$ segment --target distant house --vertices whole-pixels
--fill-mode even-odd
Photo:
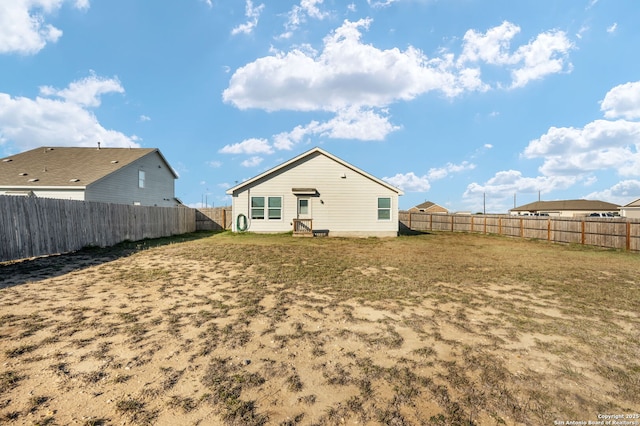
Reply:
[[[232,196],[233,230],[263,233],[293,232],[302,235],[327,234],[331,236],[396,236],[398,232],[398,195],[404,195],[402,191],[329,153],[319,148],[314,148],[226,191]]]
[[[40,197],[153,206],[176,206],[181,204],[174,196],[174,183],[177,176],[159,150],[154,148],[96,148],[74,147],[42,147],[0,159],[0,195],[23,195]]]
[[[449,210],[439,205],[429,201],[425,201],[425,202],[410,208],[409,211],[410,212],[437,213],[440,214],[449,214]]]
[[[624,206],[620,207],[620,215],[624,217],[631,218],[640,218],[640,199],[638,199]]]
[[[580,199],[578,200],[539,201],[519,206],[508,211],[512,215],[519,215],[542,214],[551,216],[570,217],[574,217],[587,216],[592,213],[617,213],[620,206],[615,204],[596,200],[588,200]]]

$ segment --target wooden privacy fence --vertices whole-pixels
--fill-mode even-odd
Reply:
[[[559,217],[521,216],[501,215],[469,215],[418,213],[403,211],[399,213],[400,226],[416,231],[441,231],[489,233],[523,238],[540,239],[554,242],[573,243],[634,251],[640,251],[640,220],[619,217],[609,218],[575,217],[577,218]]]
[[[225,207],[207,208],[200,208],[196,210],[196,230],[200,231],[203,230],[212,230],[214,231],[230,229],[232,228],[232,210],[230,206]]]
[[[113,204],[68,200],[0,195],[0,261],[14,260],[36,256],[69,252],[89,246],[107,247],[125,241],[136,241],[148,238],[156,238],[182,234],[195,231],[195,210],[182,207],[153,207]]]

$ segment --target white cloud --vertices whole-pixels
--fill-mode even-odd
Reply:
[[[138,120],[141,122],[151,121],[151,118],[148,116],[144,115],[140,115]]]
[[[519,47],[515,52],[511,53],[511,41],[521,30],[519,26],[506,21],[500,25],[488,30],[483,34],[470,29],[463,37],[463,50],[457,62],[461,64],[481,62],[493,65],[505,66],[511,70],[512,79],[511,88],[523,87],[531,81],[540,79],[550,74],[557,73],[570,69],[571,65],[567,63],[568,52],[575,47],[563,31],[555,30],[538,34],[535,39],[526,44]]]
[[[615,32],[617,28],[617,23],[615,23],[608,27],[606,31],[611,34]]]
[[[519,62],[525,62],[522,66],[512,72],[512,76],[513,80],[512,87],[516,88],[525,86],[531,81],[540,79],[550,74],[571,70],[571,64],[566,62],[569,51],[574,48],[573,43],[569,40],[564,32],[556,30],[540,34],[533,41],[526,45],[519,48],[515,55]]]
[[[273,146],[280,150],[289,150],[310,136],[318,136],[336,139],[348,139],[368,141],[382,141],[389,133],[401,129],[390,122],[386,110],[376,111],[370,109],[348,108],[337,112],[335,117],[325,122],[313,121],[305,126],[296,126],[292,131],[279,133],[273,137],[274,141]]]
[[[468,30],[463,37],[463,50],[458,61],[459,63],[472,62],[483,62],[496,65],[512,64],[518,61],[510,52],[510,43],[512,38],[521,31],[519,26],[506,21],[500,25],[490,29],[484,34],[476,32],[475,30]]]
[[[567,69],[566,56],[573,46],[562,31],[554,31],[540,34],[528,44],[520,47],[513,53],[509,52],[510,39],[519,31],[519,27],[506,22],[482,35],[472,31],[465,34],[464,49],[459,61],[452,53],[442,52],[439,57],[430,58],[411,45],[404,51],[397,48],[383,50],[361,41],[363,30],[367,30],[372,23],[372,19],[362,19],[355,22],[345,20],[342,25],[324,38],[321,52],[296,47],[287,52],[275,52],[269,56],[262,57],[236,70],[223,94],[223,100],[241,109],[258,108],[270,111],[283,110],[310,111],[334,111],[354,107],[382,108],[398,101],[408,101],[428,92],[438,91],[448,97],[454,97],[469,91],[486,91],[491,87],[482,81],[480,64],[485,63],[509,67],[513,78],[512,87],[521,87],[533,80]]]
[[[636,119],[640,118],[640,80],[619,85],[613,88],[606,94],[604,99],[601,103],[601,108],[606,118],[617,118]]]
[[[241,165],[245,167],[253,167],[257,166],[262,163],[263,160],[264,159],[258,156],[252,156],[252,157],[242,162]]]
[[[222,166],[222,162],[213,160],[214,161],[208,161],[206,164],[210,167],[214,168],[218,168]]]
[[[322,4],[324,0],[301,0],[299,5],[294,5],[288,15],[288,20],[284,27],[288,30],[279,38],[289,38],[292,34],[292,32],[298,29],[300,25],[306,22],[307,17],[313,18],[318,20],[322,20],[330,14],[326,12],[322,12],[318,6]]]
[[[250,19],[246,23],[239,25],[232,29],[231,34],[236,35],[241,33],[246,34],[250,34],[258,24],[259,18],[261,13],[264,8],[264,4],[260,4],[260,5],[254,8],[252,0],[246,0],[245,9],[245,16]]]
[[[485,195],[493,197],[512,197],[514,193],[547,193],[561,189],[565,189],[576,183],[580,177],[572,176],[552,176],[524,177],[520,171],[512,170],[498,172],[484,184],[473,183],[469,184],[463,196],[466,198],[476,198]]]
[[[73,82],[66,89],[55,89],[49,86],[44,86],[40,87],[40,94],[46,96],[54,96],[62,98],[67,102],[89,107],[98,107],[101,102],[100,96],[109,93],[124,93],[124,89],[117,78],[102,78],[97,76],[92,72],[89,77]]]
[[[428,178],[433,181],[434,180],[442,179],[449,175],[453,173],[459,173],[463,171],[475,169],[476,165],[471,163],[464,161],[459,164],[447,163],[444,167],[436,168],[431,168],[428,173]]]
[[[424,175],[420,177],[411,172],[404,174],[397,174],[391,177],[384,177],[383,180],[390,184],[407,192],[427,192],[431,186],[428,177]]]
[[[597,120],[587,124],[584,128],[550,128],[548,132],[537,139],[530,142],[522,154],[527,158],[543,158],[544,162],[540,169],[541,173],[548,176],[555,175],[566,175],[606,169],[613,169],[623,176],[640,175],[640,123],[621,120],[615,121]]]
[[[447,163],[444,167],[436,168],[431,168],[427,174],[422,176],[417,176],[414,172],[410,172],[403,174],[397,174],[392,177],[385,177],[384,180],[391,184],[408,192],[426,192],[430,189],[432,181],[443,179],[448,175],[474,169],[475,165],[465,161],[459,164]]]
[[[55,43],[63,34],[61,30],[46,22],[46,16],[53,14],[61,8],[65,0],[2,0],[0,4],[0,54],[5,53],[35,54],[45,47],[47,43]],[[87,9],[89,5],[89,0],[74,0],[73,7],[79,9]],[[67,0],[70,4],[71,0]]]
[[[138,147],[139,138],[135,135],[127,136],[117,131],[105,129],[98,121],[97,116],[88,108],[100,106],[100,96],[109,93],[123,93],[124,90],[116,80],[102,79],[93,75],[89,78],[73,82],[65,89],[59,90],[48,88],[41,90],[41,95],[33,99],[22,97],[13,97],[8,94],[0,93],[0,144],[13,143],[22,151],[44,145],[73,146],[95,146],[97,141],[101,141],[105,147]],[[48,95],[55,95],[63,99],[50,99]]]
[[[367,2],[371,7],[376,8],[381,8],[389,6],[394,3],[398,1],[399,0],[367,0]]]
[[[254,154],[258,153],[267,154],[271,154],[274,152],[272,148],[266,139],[250,138],[242,142],[230,145],[226,145],[218,151],[221,153],[230,154]]]
[[[586,195],[584,198],[589,199],[594,199],[603,200],[621,205],[625,205],[635,200],[640,198],[640,180],[624,180],[617,183],[611,187],[601,191],[597,191]]]

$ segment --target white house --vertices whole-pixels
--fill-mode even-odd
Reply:
[[[174,196],[174,185],[177,175],[157,148],[105,148],[67,147],[42,147],[0,159],[0,195],[27,195],[46,198],[53,198],[151,206],[176,206],[181,204]]]
[[[634,201],[621,207],[620,208],[620,215],[624,217],[631,218],[640,218],[640,198]]]
[[[511,215],[519,215],[542,214],[551,216],[568,217],[582,217],[587,216],[592,213],[610,213],[618,211],[619,205],[597,200],[591,200],[580,199],[576,200],[537,201],[508,210]]]
[[[316,235],[320,233],[332,236],[398,236],[398,196],[404,194],[401,190],[375,177],[331,154],[316,147],[226,191],[232,196],[233,230],[263,233],[275,233],[292,231],[296,234]]]

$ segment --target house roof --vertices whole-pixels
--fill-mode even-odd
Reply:
[[[227,190],[226,193],[231,194],[240,189],[281,170],[292,164],[312,155],[317,154],[323,155],[365,177],[395,192],[399,195],[404,195],[403,191],[350,164],[320,148],[316,147],[260,174],[237,185]]]
[[[439,208],[445,210],[449,210],[435,203],[428,201],[426,201],[413,207],[413,209],[422,210],[426,210],[424,211],[434,208]]]
[[[638,200],[633,201],[628,204],[627,204],[622,207],[636,207],[640,208],[640,199],[636,199]]]
[[[71,147],[42,147],[0,159],[0,187],[73,187],[80,188],[85,187],[103,178],[152,153],[157,153],[176,179],[177,175],[169,165],[158,149],[154,148],[103,148]]]
[[[539,201],[527,204],[512,209],[509,211],[614,211],[619,209],[619,205],[596,200],[588,200],[581,199],[577,200],[568,200],[546,201]]]
[[[425,201],[425,202],[415,206],[415,208],[420,209],[425,209],[425,210],[435,205],[435,203],[429,201]]]

